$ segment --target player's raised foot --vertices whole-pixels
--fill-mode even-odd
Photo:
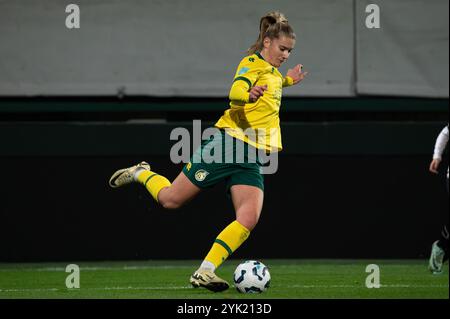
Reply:
[[[203,287],[211,291],[216,292],[220,292],[225,290],[229,288],[229,283],[217,276],[214,272],[207,270],[202,269],[198,269],[190,278],[190,283],[194,288]]]
[[[432,246],[431,253],[429,261],[429,265],[428,267],[430,271],[434,274],[441,274],[442,272],[442,268],[444,259],[445,251],[437,245],[438,241],[435,241]]]
[[[144,161],[140,163],[131,167],[120,169],[115,172],[111,177],[109,181],[109,185],[113,188],[117,188],[127,184],[129,184],[135,181],[134,176],[137,170],[140,169],[150,170],[150,165]]]

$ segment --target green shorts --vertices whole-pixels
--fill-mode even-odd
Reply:
[[[208,140],[204,141],[192,156],[189,163],[184,166],[183,171],[192,183],[201,188],[206,188],[211,187],[224,180],[226,181],[227,193],[233,185],[246,185],[255,186],[264,191],[264,180],[261,171],[262,165],[258,157],[257,149],[250,145],[225,133],[225,130],[220,130]]]

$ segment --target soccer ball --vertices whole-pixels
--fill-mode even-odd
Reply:
[[[248,260],[238,265],[234,272],[233,279],[236,288],[239,292],[244,293],[261,293],[265,291],[269,288],[271,277],[268,268],[262,263],[258,261],[252,260]]]

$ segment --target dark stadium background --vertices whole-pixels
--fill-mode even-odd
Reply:
[[[192,128],[192,120],[201,120],[204,128],[211,126],[227,107],[227,90],[240,57],[256,37],[259,16],[272,9],[270,2],[259,3],[258,11],[251,8],[257,1],[233,1],[206,8],[203,1],[194,1],[188,7],[177,2],[119,3],[79,1],[82,15],[80,30],[66,30],[64,8],[69,2],[48,1],[46,6],[9,1],[0,3],[0,61],[0,262],[178,259],[202,259],[217,235],[235,216],[223,183],[207,191],[178,211],[162,211],[141,186],[134,185],[118,190],[108,188],[108,179],[115,170],[145,160],[158,172],[173,180],[183,165],[170,163],[169,152],[174,142],[168,137],[174,127]],[[365,30],[363,23],[365,1],[281,1],[275,8],[285,12],[298,32],[298,49],[288,63],[302,63],[311,74],[302,87],[288,88],[282,103],[281,116],[284,151],[280,154],[278,173],[265,177],[265,200],[261,220],[249,239],[232,257],[239,258],[426,258],[442,227],[444,212],[448,212],[448,195],[445,189],[446,156],[439,177],[427,172],[436,137],[448,121],[448,1],[435,1],[427,10],[436,14],[432,17],[424,13],[423,24],[415,24],[425,1],[417,1],[411,11],[403,10],[407,3],[381,1],[382,30]],[[399,36],[397,49],[382,45],[393,35]],[[417,50],[416,43],[425,43],[427,49]],[[397,22],[400,27],[393,32],[388,28]],[[203,19],[196,19],[195,11],[200,9]],[[165,30],[161,25],[162,21],[171,21]],[[183,8],[171,14],[178,3]],[[210,41],[206,48],[201,40],[206,38]],[[103,46],[95,43],[107,37]],[[231,15],[220,14],[227,9]]]

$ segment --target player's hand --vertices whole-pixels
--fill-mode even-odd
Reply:
[[[435,173],[433,174],[438,174],[438,168],[441,161],[440,159],[433,159],[431,163],[430,164],[429,168],[430,172]]]
[[[249,101],[253,103],[254,102],[255,102],[263,95],[265,90],[267,90],[267,85],[263,85],[265,86],[255,86],[250,89],[249,94]]]
[[[305,78],[308,73],[309,72],[304,72],[302,71],[303,65],[301,64],[299,64],[293,68],[288,70],[286,75],[292,78],[293,80],[293,84],[296,84],[300,82]]]

